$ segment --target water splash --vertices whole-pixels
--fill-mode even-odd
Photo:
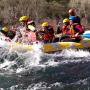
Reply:
[[[30,66],[35,66],[39,65],[41,60],[41,55],[42,57],[43,53],[41,50],[42,45],[39,43],[38,44],[34,44],[33,46],[33,50],[31,52],[27,52],[25,55],[29,56],[28,57],[25,61],[25,64],[28,64]]]
[[[15,65],[15,61],[11,61],[5,60],[3,64],[0,65],[0,69],[5,68],[5,69],[9,69],[14,63]]]
[[[19,55],[17,56],[16,57],[14,53],[12,56],[15,56],[12,60],[11,57],[6,57],[4,62],[1,65],[0,63],[2,69],[9,70],[9,75],[12,72],[11,69],[15,70],[11,67],[15,64],[17,65],[15,73],[18,77],[20,81],[20,84],[18,81],[18,85],[14,84],[9,83],[9,85],[11,84],[11,87],[8,86],[8,88],[13,89],[21,89],[23,88],[27,90],[46,90],[46,89],[50,90],[54,88],[54,90],[56,89],[59,90],[64,88],[65,86],[68,90],[68,88],[70,85],[74,86],[71,84],[70,83],[67,85],[59,82],[55,82],[57,81],[60,80],[58,81],[62,80],[62,82],[71,80],[72,77],[72,82],[74,82],[75,81],[75,77],[77,77],[78,80],[77,81],[79,81],[81,77],[87,78],[85,75],[90,76],[89,75],[88,73],[89,71],[89,63],[85,64],[85,62],[79,64],[79,59],[81,61],[85,60],[90,57],[90,53],[88,51],[78,50],[63,50],[63,51],[59,53],[49,54],[43,53],[40,48],[40,47],[35,44],[34,49],[36,49],[32,51],[28,51],[23,53],[16,53]],[[51,82],[53,82],[54,83],[49,83],[48,79],[50,78]],[[78,71],[76,70],[80,70],[79,73],[81,74],[74,73]],[[78,63],[78,64],[74,63],[76,60]],[[26,83],[28,83],[28,85],[29,86],[25,86]],[[82,73],[86,72],[86,74],[84,75]],[[81,53],[83,55],[78,55]],[[15,79],[17,83],[17,81],[19,80]],[[31,84],[28,82],[32,82],[32,84]],[[71,60],[72,63],[70,63]],[[81,75],[81,76],[78,75],[82,74]],[[38,79],[38,82],[35,82],[37,81]],[[3,84],[5,82],[4,80]],[[89,60],[90,62],[90,59],[88,59]],[[65,77],[66,79],[63,78]],[[41,82],[39,82],[40,81],[41,79]],[[13,77],[15,77],[14,75]],[[84,58],[86,59],[83,59]],[[87,69],[84,69],[85,68]],[[74,84],[75,86],[75,83]],[[23,85],[20,85],[21,84]]]
[[[15,50],[13,51],[9,50],[11,51],[8,53],[12,54],[12,52],[16,52],[18,55],[18,58],[17,56],[13,58],[14,59],[10,61],[11,57],[7,59],[7,56],[4,60],[6,61],[4,63],[0,64],[0,68],[4,68],[3,67],[6,69],[9,68],[7,69],[11,68],[14,64],[17,66],[16,73],[19,73],[26,70],[26,68],[36,67],[40,67],[45,68],[48,66],[49,68],[49,66],[56,67],[60,64],[72,62],[78,61],[76,62],[80,61],[85,60],[81,58],[89,58],[90,56],[90,55],[89,51],[83,50],[67,49],[63,50],[59,53],[60,52],[57,52],[53,54],[49,54],[43,53],[41,49],[43,44],[41,43],[34,43],[33,46],[33,50],[31,51],[21,52],[17,52]],[[22,51],[23,51],[23,47],[19,49],[21,50]],[[21,59],[23,56],[23,60]],[[19,62],[19,66],[18,64]],[[6,59],[8,60],[5,60]]]
[[[30,84],[32,85],[28,86],[27,90],[56,90],[54,89],[59,90],[63,88],[63,87],[62,83],[57,82],[49,85],[48,84],[44,82],[42,82],[35,84]]]
[[[70,58],[75,57],[89,57],[90,56],[90,52],[85,50],[81,50],[69,49],[65,49],[67,50],[63,50],[61,53],[61,55],[67,58],[69,58],[72,57]]]

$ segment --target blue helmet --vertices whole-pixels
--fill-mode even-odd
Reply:
[[[70,15],[69,20],[73,20],[71,21],[76,22],[77,21],[77,17],[75,16],[71,16]]]

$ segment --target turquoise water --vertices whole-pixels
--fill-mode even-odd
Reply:
[[[24,53],[20,52],[12,51],[12,52],[8,50],[0,48],[0,90],[90,90],[90,55],[89,51],[78,50],[64,50],[61,52],[56,53],[52,54],[46,54],[42,52],[38,49],[36,51],[30,52],[31,51],[23,52]]]

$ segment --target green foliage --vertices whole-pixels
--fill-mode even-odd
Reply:
[[[62,17],[63,19],[68,18],[69,18],[69,15],[67,14],[66,14],[62,15]]]

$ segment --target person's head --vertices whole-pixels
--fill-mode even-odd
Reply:
[[[68,12],[70,16],[75,16],[76,14],[75,9],[72,8],[71,10],[70,8]]]
[[[69,25],[70,24],[70,20],[67,18],[66,17],[63,21],[63,22],[65,25]]]
[[[75,16],[71,16],[69,17],[70,23],[70,24],[77,23],[77,17]]]
[[[21,24],[22,26],[23,24],[23,26],[27,24],[29,17],[27,16],[21,16],[19,19],[19,20]]]

